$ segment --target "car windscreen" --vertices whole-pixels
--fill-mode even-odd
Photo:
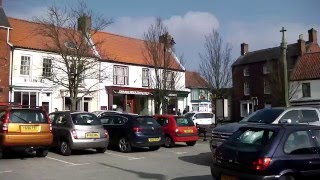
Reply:
[[[213,114],[211,113],[198,113],[196,116],[197,119],[202,119],[209,118],[213,118]]]
[[[137,117],[135,123],[136,125],[141,126],[160,126],[156,120],[151,117]]]
[[[76,114],[71,114],[71,116],[72,120],[75,125],[101,125],[101,121],[93,114],[89,113],[74,113]]]
[[[195,113],[188,113],[184,115],[186,118],[191,119],[192,117]]]
[[[13,109],[15,110],[11,110],[10,113],[9,122],[12,123],[48,123],[48,121],[46,117],[45,112],[41,111],[41,110],[23,109]]]
[[[244,151],[257,152],[263,150],[268,144],[272,142],[273,138],[278,133],[275,131],[273,131],[269,129],[257,129],[251,128],[253,129],[241,129],[236,132],[226,141],[225,145],[230,148],[239,150],[240,151]]]
[[[262,109],[257,111],[240,121],[241,122],[261,123],[264,123],[269,124],[275,121],[276,118],[283,112],[284,112],[284,109]]]
[[[188,118],[182,117],[175,117],[175,119],[177,126],[194,126],[194,124],[192,120]]]

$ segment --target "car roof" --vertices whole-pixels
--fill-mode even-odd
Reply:
[[[271,129],[269,130],[275,129],[273,130],[281,129],[298,130],[303,130],[316,129],[320,129],[320,126],[311,125],[305,124],[251,124],[244,126],[239,129],[243,129],[249,128],[266,129]]]
[[[296,109],[315,109],[319,110],[319,106],[318,108],[314,106],[292,106],[288,107],[279,107],[265,108],[266,109],[281,109],[285,110]]]

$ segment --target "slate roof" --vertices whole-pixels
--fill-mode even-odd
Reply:
[[[0,7],[0,26],[10,27],[10,24],[9,24],[7,16],[6,16],[4,11],[2,7]]]
[[[303,80],[320,79],[320,52],[316,52],[314,53],[307,53],[302,56],[297,63],[294,69],[291,79],[292,80],[294,81]]]
[[[196,72],[186,71],[185,74],[185,84],[186,88],[208,88],[207,84],[205,80],[200,74]]]

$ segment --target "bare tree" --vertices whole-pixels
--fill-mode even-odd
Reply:
[[[155,111],[157,114],[161,112],[166,113],[167,109],[168,97],[174,90],[178,88],[177,82],[182,78],[177,70],[181,68],[181,63],[175,55],[173,45],[175,44],[173,38],[169,35],[167,27],[163,23],[161,19],[157,19],[155,23],[150,26],[148,30],[144,35],[145,45],[145,51],[143,51],[145,62],[149,65],[153,67],[154,72],[154,76],[151,77],[151,84],[154,89]]]
[[[103,71],[100,67],[99,55],[97,51],[103,40],[99,41],[92,41],[91,37],[95,35],[100,30],[102,30],[112,23],[112,20],[95,15],[87,8],[86,4],[79,2],[78,6],[74,8],[59,8],[54,5],[48,8],[46,16],[36,18],[35,21],[39,23],[38,27],[35,31],[35,35],[40,35],[44,40],[44,45],[55,54],[51,55],[44,65],[43,70],[43,78],[60,87],[66,88],[70,97],[71,103],[71,110],[76,110],[76,104],[84,96],[92,93],[98,90],[97,86],[101,79],[105,78]]]
[[[201,60],[199,73],[206,79],[208,87],[210,91],[214,96],[212,97],[220,97],[226,93],[225,88],[231,87],[232,74],[231,70],[231,66],[233,62],[231,57],[231,53],[232,49],[229,43],[224,44],[222,39],[220,35],[217,31],[213,30],[212,33],[205,37],[204,52],[199,54]],[[213,98],[214,102],[215,98]]]

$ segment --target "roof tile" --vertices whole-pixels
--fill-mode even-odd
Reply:
[[[295,81],[302,80],[316,79],[320,79],[320,52],[316,52],[314,53],[307,53],[302,56],[299,60],[294,69],[291,80]]]

